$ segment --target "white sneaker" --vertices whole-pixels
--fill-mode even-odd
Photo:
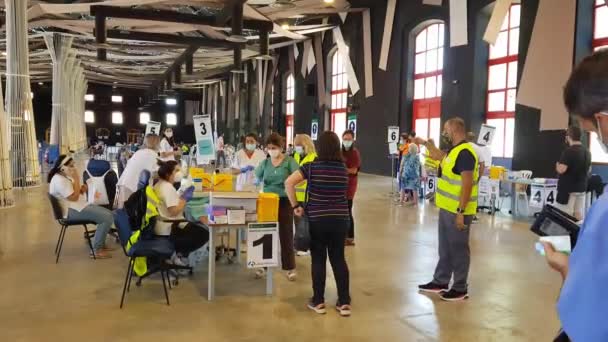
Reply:
[[[286,275],[288,280],[291,281],[295,281],[297,277],[297,274],[295,270],[289,270],[291,271],[287,271]]]
[[[310,254],[310,252],[308,251],[297,251],[296,254],[298,256],[309,256]]]

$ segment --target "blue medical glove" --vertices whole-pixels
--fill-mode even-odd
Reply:
[[[195,188],[196,187],[192,186],[188,188],[187,188],[183,193],[181,197],[186,201],[188,202],[189,201],[193,198],[193,195]]]
[[[246,166],[240,169],[241,174],[242,173],[246,173],[250,171],[253,171],[254,169],[254,167],[250,165],[248,166]]]

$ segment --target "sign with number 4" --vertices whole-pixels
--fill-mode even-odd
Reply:
[[[556,203],[557,188],[555,187],[551,187],[553,188],[546,188],[545,191],[545,204],[555,205]]]
[[[247,268],[277,267],[279,263],[278,261],[279,247],[278,223],[251,223],[248,225],[247,240]]]
[[[543,187],[533,186],[531,188],[531,196],[529,202],[529,206],[532,208],[541,208],[544,206],[545,196],[545,190]]]
[[[478,142],[477,140],[478,145],[487,146],[491,146],[495,134],[496,128],[496,127],[491,126],[484,124],[482,124],[478,138]]]

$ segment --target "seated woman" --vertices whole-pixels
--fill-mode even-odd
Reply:
[[[95,222],[97,226],[92,244],[96,259],[104,259],[112,257],[109,253],[112,249],[106,248],[105,243],[106,237],[110,230],[113,223],[113,215],[111,211],[107,209],[87,202],[84,195],[87,191],[87,184],[80,184],[80,174],[75,165],[75,161],[70,157],[66,155],[60,155],[48,176],[49,188],[49,193],[59,199],[64,211],[64,217],[70,220],[85,220]],[[93,253],[89,256],[93,259]]]
[[[172,220],[185,220],[183,215],[187,201],[191,199],[194,188],[192,187],[188,189],[181,194],[175,189],[174,184],[180,182],[183,177],[180,165],[174,160],[164,161],[158,161],[159,167],[158,172],[159,180],[155,186],[154,189],[160,200],[158,209],[162,219],[157,220],[155,227],[155,234],[161,236],[168,236],[173,243],[176,251],[171,260],[171,262],[177,265],[183,266],[187,265],[186,261],[180,258],[187,258],[189,254],[203,246],[209,239],[209,235],[208,231],[193,224],[176,223],[166,222]]]

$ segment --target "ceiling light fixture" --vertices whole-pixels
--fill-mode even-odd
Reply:
[[[329,4],[334,3],[334,0],[324,0],[324,4],[325,3]]]
[[[285,30],[289,30],[290,26],[289,24],[285,23],[286,24],[282,24],[281,27],[281,28]]]

